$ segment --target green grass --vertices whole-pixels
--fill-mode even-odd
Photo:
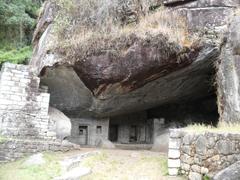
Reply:
[[[26,47],[15,49],[0,49],[0,65],[5,62],[10,62],[16,64],[23,64],[27,63],[27,62],[30,58],[32,54],[32,48],[29,46],[24,46]]]
[[[195,124],[189,125],[183,129],[190,132],[204,133],[205,132],[214,132],[219,133],[223,132],[230,133],[240,133],[240,124],[238,123],[231,123],[223,122],[219,122],[217,127],[211,126],[212,125],[199,124]]]
[[[60,175],[61,171],[61,167],[59,163],[59,158],[58,154],[54,153],[44,153],[44,158],[47,162],[42,165],[34,165],[30,166],[24,165],[24,160],[25,162],[26,158],[19,160],[18,161],[5,164],[0,165],[0,179],[3,180],[48,180],[52,179],[52,178]]]

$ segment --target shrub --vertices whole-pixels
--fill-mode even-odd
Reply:
[[[24,46],[26,47],[15,49],[10,49],[8,48],[0,49],[0,65],[5,62],[9,62],[17,64],[26,64],[30,58],[32,53],[32,48],[29,46]]]

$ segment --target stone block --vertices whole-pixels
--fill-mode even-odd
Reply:
[[[201,137],[200,135],[196,142],[196,153],[201,155],[205,155],[207,151],[207,140],[205,136],[201,135]]]
[[[183,142],[184,145],[189,145],[194,141],[196,137],[195,138],[195,134],[186,134],[183,138],[182,142]]]
[[[218,141],[216,145],[217,151],[221,154],[226,155],[231,154],[235,152],[235,147],[233,142],[226,140],[221,140],[219,141]]]
[[[181,139],[179,138],[170,138],[169,141],[169,148],[172,149],[180,149],[181,141]]]
[[[168,167],[171,168],[180,168],[181,165],[180,160],[181,159],[168,159]]]
[[[179,169],[177,168],[168,168],[168,174],[171,176],[177,176],[179,171]]]
[[[184,132],[182,130],[178,129],[170,129],[170,138],[181,138],[184,134]]]
[[[194,172],[190,172],[189,175],[189,180],[202,180],[202,175],[198,173]]]
[[[204,175],[208,173],[209,171],[207,168],[203,167],[201,167],[201,174],[205,174]]]
[[[190,165],[186,163],[181,163],[181,168],[186,171],[189,171],[190,169]]]
[[[197,165],[192,165],[191,168],[193,172],[201,173],[201,167]]]
[[[174,149],[169,149],[168,154],[168,158],[173,159],[181,158],[180,157],[180,150]]]

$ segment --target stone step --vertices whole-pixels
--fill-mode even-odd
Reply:
[[[73,169],[67,172],[61,176],[53,179],[54,180],[78,180],[82,177],[87,175],[91,173],[91,169],[90,168],[82,167],[76,167],[78,168],[73,168]]]
[[[62,167],[63,172],[71,171],[73,169],[79,166],[83,159],[90,156],[95,155],[101,153],[98,151],[92,151],[94,152],[89,152],[81,154],[75,155],[71,157],[69,157],[62,161],[60,163]]]

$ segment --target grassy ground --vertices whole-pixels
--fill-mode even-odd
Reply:
[[[167,156],[156,152],[146,151],[137,151],[121,150],[117,149],[115,150],[100,150],[99,149],[100,153],[96,155],[88,157],[81,162],[81,166],[90,167],[92,171],[91,174],[80,179],[87,180],[152,180],[167,180],[171,179],[176,180],[181,180],[184,178],[178,177],[171,178],[167,176]],[[94,149],[83,149],[80,151],[70,151],[66,153],[44,153],[44,158],[47,162],[43,165],[27,166],[24,163],[26,158],[19,160],[18,161],[0,165],[0,180],[49,180],[61,175],[61,167],[59,162],[65,158],[70,156],[96,150]]]
[[[60,175],[61,171],[61,167],[58,161],[60,158],[60,154],[58,153],[44,153],[44,158],[47,162],[42,165],[38,165],[30,166],[25,165],[24,162],[26,158],[19,160],[18,161],[0,165],[0,180],[48,180],[52,179],[52,178]]]
[[[152,180],[157,180],[162,179],[160,180],[168,179],[167,174],[167,157],[158,153],[147,151],[138,151],[116,150],[104,150],[98,155],[93,156],[88,158],[83,161],[83,166],[92,168],[92,174],[89,175],[82,178],[84,180],[115,180],[113,179],[120,180],[137,180],[141,179]],[[179,179],[175,177],[176,180]]]
[[[222,132],[231,133],[240,133],[240,124],[238,123],[233,123],[219,122],[217,127],[211,126],[212,125],[196,124],[190,125],[184,128],[184,130],[186,130],[190,132],[196,132],[200,133],[209,132],[214,132],[218,133]]]

